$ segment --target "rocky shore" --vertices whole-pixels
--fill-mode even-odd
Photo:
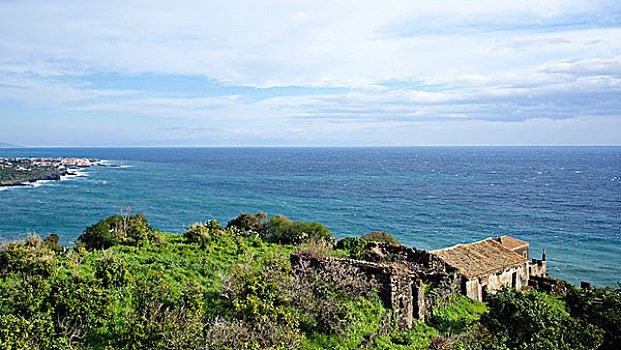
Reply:
[[[113,164],[108,164],[96,159],[81,158],[5,158],[0,157],[0,187],[21,186],[32,186],[39,181],[61,181],[63,176],[78,175],[70,170],[74,168],[86,168],[94,166],[109,167],[120,167],[119,165]]]

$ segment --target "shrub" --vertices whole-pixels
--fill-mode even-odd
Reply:
[[[276,216],[269,219],[267,226],[267,240],[272,243],[289,244],[299,244],[307,241],[311,239],[317,241],[333,242],[333,238],[331,232],[324,225],[319,223],[297,222],[293,222],[281,216]]]
[[[251,350],[265,349],[268,350],[287,350],[300,348],[301,341],[301,337],[299,333],[293,332],[279,324],[268,320],[256,327],[235,319],[217,318],[209,319],[204,326],[205,331],[203,348],[208,349],[228,349]]]
[[[12,315],[0,315],[0,348],[9,350],[14,349],[31,349],[35,348],[35,345],[31,335],[34,329],[34,325],[26,319]]]
[[[350,257],[356,259],[362,259],[364,255],[364,250],[367,244],[367,241],[357,237],[345,237],[337,242],[336,248],[339,249],[345,250]]]
[[[90,226],[78,237],[78,241],[84,245],[87,249],[106,249],[119,243],[124,241],[128,237],[134,245],[143,245],[148,242],[161,243],[161,234],[150,226],[145,216],[140,211],[133,216],[120,216],[117,214],[101,220],[95,224]]]
[[[510,349],[561,349],[565,350],[576,349],[596,349],[602,343],[602,332],[599,328],[576,319],[572,318],[566,310],[563,302],[554,297],[542,292],[533,291],[523,292],[505,287],[496,293],[488,296],[487,301],[490,312],[482,317],[482,323],[491,333],[495,335]]]
[[[50,292],[45,302],[53,319],[57,321],[61,329],[65,329],[77,326],[86,331],[93,330],[102,325],[108,317],[109,309],[110,296],[106,290],[102,290],[97,284],[90,282],[83,282],[76,279],[58,279],[52,284]]]
[[[28,248],[25,244],[17,243],[9,243],[0,254],[0,276],[5,275],[11,272],[20,272],[24,275],[35,275],[48,276],[54,273],[59,267],[63,265],[63,262],[53,258],[53,256],[47,255],[35,248]]]
[[[124,288],[131,284],[133,280],[130,270],[130,264],[122,260],[112,258],[110,259],[100,260],[95,263],[95,277],[101,281],[102,285],[106,288]]]
[[[589,288],[583,288],[579,289],[573,288],[569,289],[564,299],[567,304],[571,316],[592,324],[600,328],[605,332],[604,335],[603,343],[600,349],[616,349],[621,343],[621,290],[615,290],[610,287],[598,290]]]
[[[361,237],[360,238],[367,241],[372,241],[380,243],[383,243],[391,245],[396,245],[398,246],[402,244],[393,236],[385,232],[378,231],[374,231],[369,233],[365,234]]]
[[[56,234],[51,234],[44,238],[44,239],[42,243],[42,247],[53,251],[58,252],[62,251],[62,247],[59,246],[59,236]]]
[[[44,302],[45,298],[49,295],[49,286],[45,280],[39,276],[33,276],[27,280],[23,280],[20,284],[10,289],[7,294],[2,297],[6,298],[9,302],[9,306],[14,314],[28,318],[40,312],[45,307]]]
[[[0,274],[5,274],[14,271],[24,271],[28,265],[28,258],[30,253],[27,247],[22,244],[16,243],[9,243],[0,254]]]
[[[31,318],[26,318],[13,315],[0,315],[0,349],[7,350],[38,349],[55,350],[72,349],[76,348],[76,342],[81,335],[76,333],[66,332],[57,333],[53,323],[49,315],[37,315]]]
[[[291,312],[286,309],[286,302],[281,292],[278,280],[284,278],[280,268],[264,270],[255,272],[243,267],[239,267],[232,270],[223,283],[223,293],[226,297],[226,301],[229,305],[232,316],[253,325],[258,326],[266,322],[274,322],[280,324],[294,332],[299,332],[299,326],[298,321]]]
[[[200,243],[202,247],[206,247],[212,243],[217,242],[227,235],[227,232],[223,230],[222,226],[215,220],[211,220],[204,223],[191,225],[184,234],[184,236],[189,242],[196,243]]]
[[[84,244],[87,249],[106,249],[124,240],[126,232],[122,231],[122,220],[118,215],[114,215],[101,220],[95,224],[90,226],[78,237],[78,241]]]
[[[450,301],[440,308],[436,307],[432,308],[432,315],[429,324],[433,326],[443,333],[447,333],[458,334],[464,331],[478,323],[481,317],[487,310],[486,305],[462,295],[457,297],[452,297]]]
[[[256,214],[243,213],[239,213],[237,217],[227,223],[227,228],[234,228],[242,232],[245,236],[252,235],[258,235],[261,237],[265,237],[266,231],[267,214],[260,212]]]

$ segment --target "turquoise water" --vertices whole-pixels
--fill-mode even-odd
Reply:
[[[29,233],[59,235],[63,243],[70,244],[89,225],[112,214],[127,203],[146,214],[152,224],[163,231],[180,232],[191,223],[213,218],[225,223],[241,212],[266,211],[269,215],[280,214],[299,220],[309,220],[323,222],[339,237],[381,230],[394,234],[402,243],[422,249],[434,249],[497,235],[508,234],[531,242],[531,256],[540,258],[542,248],[546,248],[550,273],[574,283],[586,280],[602,285],[616,284],[621,278],[621,147],[396,147],[392,148],[176,148],[0,149],[0,156],[74,156],[104,159],[120,164],[122,168],[88,168],[81,175],[58,182],[45,182],[33,188],[15,187],[0,190],[0,237],[4,240],[22,239]]]

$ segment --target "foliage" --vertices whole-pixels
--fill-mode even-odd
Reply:
[[[114,215],[101,220],[95,224],[90,226],[78,237],[78,241],[84,244],[87,249],[106,249],[122,241],[125,237],[125,233],[122,229],[122,220],[118,215]]]
[[[503,290],[489,297],[487,307],[463,297],[453,299],[443,307],[434,308],[428,324],[415,323],[413,329],[397,332],[395,317],[384,306],[375,290],[377,283],[369,276],[360,276],[355,268],[330,270],[299,266],[292,268],[289,259],[291,252],[312,256],[357,256],[367,243],[359,237],[340,240],[335,251],[330,232],[321,224],[296,222],[279,216],[241,214],[224,228],[214,220],[191,226],[181,235],[161,232],[151,227],[142,214],[131,216],[122,213],[102,220],[84,231],[80,245],[72,249],[58,246],[58,236],[51,235],[42,240],[33,235],[23,243],[4,243],[0,248],[0,349],[326,349],[446,349],[591,349],[595,348],[612,349],[619,343],[620,303],[618,290],[571,289],[562,300],[544,293]]]
[[[489,295],[487,301],[490,312],[482,317],[482,323],[510,349],[596,349],[602,343],[602,331],[594,326],[577,319],[572,318],[566,310],[563,302],[555,297],[538,291],[523,292],[507,288],[503,288],[495,294]]]
[[[65,333],[55,333],[51,319],[44,317],[40,317],[26,318],[9,314],[0,315],[0,350],[45,349],[56,350],[72,348],[75,342],[71,334]]]
[[[260,212],[256,214],[243,213],[239,213],[235,219],[231,220],[227,223],[227,228],[234,228],[242,232],[246,235],[258,235],[262,237],[265,237],[266,232],[267,214],[263,212]]]
[[[223,229],[221,225],[215,220],[211,220],[201,224],[194,224],[190,226],[184,234],[184,235],[189,242],[200,243],[202,247],[207,246],[212,243],[217,242],[224,237],[227,233]]]
[[[297,222],[293,222],[288,219],[281,216],[273,216],[267,224],[267,240],[272,243],[287,244],[300,244],[309,240],[333,242],[333,238],[330,230],[320,223]]]
[[[452,297],[450,301],[440,308],[435,306],[432,309],[432,315],[428,323],[443,333],[459,334],[478,323],[481,316],[487,312],[487,308],[485,304],[473,300],[463,295]]]
[[[110,259],[100,260],[95,263],[95,277],[100,280],[102,285],[106,288],[123,288],[128,286],[133,280],[130,270],[130,264],[122,260],[112,258]]]
[[[138,212],[133,216],[116,214],[101,220],[95,224],[90,226],[78,237],[78,241],[88,249],[107,249],[128,239],[128,243],[139,246],[151,243],[162,244],[161,233],[149,225],[147,219],[142,213]]]
[[[58,325],[60,329],[66,329],[70,327],[78,327],[87,331],[96,329],[104,324],[107,318],[109,310],[109,303],[111,300],[111,295],[108,290],[102,289],[96,281],[84,282],[72,278],[70,279],[57,279],[51,286],[50,292],[45,300],[45,305],[54,320],[59,320]]]
[[[55,273],[58,269],[64,265],[63,261],[55,259],[53,253],[42,250],[38,247],[27,246],[26,243],[9,243],[0,252],[0,276],[6,275],[13,272],[18,272],[24,275],[36,275],[49,276]]]
[[[372,241],[380,243],[383,243],[391,245],[401,245],[401,244],[394,236],[382,231],[374,231],[361,236],[360,238],[367,241]]]
[[[345,250],[350,257],[356,259],[362,259],[364,256],[364,250],[367,244],[367,241],[358,237],[345,237],[337,242],[336,248],[338,249]]]
[[[616,349],[621,343],[621,290],[616,290],[609,287],[603,289],[581,288],[582,289],[570,288],[564,298],[571,316],[585,321],[598,327],[604,331],[604,336],[603,343],[600,349]]]
[[[44,239],[42,243],[42,247],[46,249],[49,249],[53,251],[58,252],[62,251],[62,247],[60,247],[58,243],[60,239],[58,235],[54,234],[51,234],[44,238]]]

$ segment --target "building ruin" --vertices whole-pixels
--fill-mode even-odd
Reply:
[[[432,306],[445,304],[452,296],[465,295],[476,301],[482,301],[486,293],[493,293],[504,286],[520,289],[529,285],[536,286],[543,280],[547,280],[545,252],[541,260],[535,259],[529,260],[529,243],[507,236],[503,236],[466,244],[460,244],[439,250],[429,251],[421,250],[411,247],[392,245],[374,242],[368,242],[365,248],[365,260],[346,259],[331,257],[312,257],[301,254],[292,254],[290,259],[293,268],[299,270],[319,270],[329,273],[346,270],[370,282],[370,288],[375,288],[385,307],[391,309],[400,329],[410,328],[414,320],[423,321],[430,315]]]

